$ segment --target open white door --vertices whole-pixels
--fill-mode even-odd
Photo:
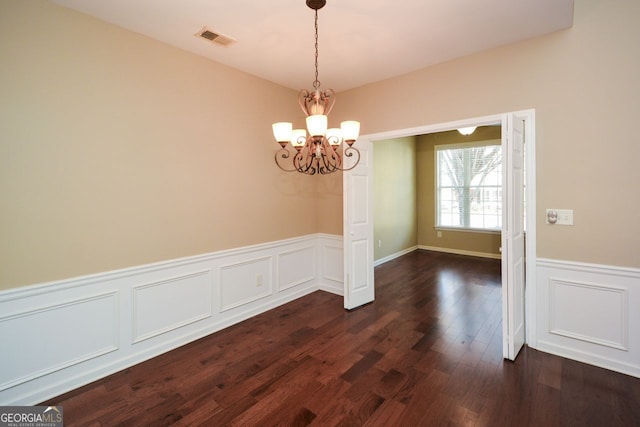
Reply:
[[[353,170],[344,172],[343,183],[343,214],[344,222],[343,226],[344,270],[344,309],[353,309],[373,301],[375,296],[374,279],[373,238],[373,175],[371,170],[373,163],[373,144],[368,138],[360,138],[355,144],[361,154],[360,162]]]
[[[524,199],[524,118],[509,112],[502,121],[502,140],[504,173],[503,174],[503,197],[502,202],[503,210],[502,245],[502,295],[503,317],[503,358],[514,361],[525,341],[525,264]]]

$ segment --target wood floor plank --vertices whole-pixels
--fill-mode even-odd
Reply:
[[[560,411],[560,401],[561,390],[543,383],[538,385],[536,394],[528,418],[530,425],[550,427],[559,426],[561,425],[559,417],[557,415]]]
[[[326,384],[323,384],[324,387],[318,389],[306,397],[307,398],[306,407],[319,416],[316,421],[321,420],[332,419],[332,411],[330,410],[335,402],[347,403],[347,406],[351,406],[351,402],[343,398],[344,394],[353,386],[339,377],[336,377]],[[338,411],[340,416],[343,416],[347,411]]]
[[[396,426],[401,425],[400,422],[402,415],[406,409],[405,405],[393,400],[386,400],[363,425],[367,427],[384,426]]]
[[[446,398],[442,392],[449,380],[449,375],[441,372],[437,370],[433,370],[429,375],[420,377],[420,379],[415,385],[410,397],[406,403],[406,409],[401,419],[402,425],[440,425],[443,417],[442,410],[444,412],[443,403]]]
[[[376,267],[376,302],[352,311],[344,311],[342,297],[324,292],[316,292],[160,356],[50,400],[42,405],[63,405],[66,426],[307,426],[426,426],[451,425],[498,426],[640,426],[640,379],[525,348],[514,363],[502,360],[502,321],[500,261],[418,250]]]

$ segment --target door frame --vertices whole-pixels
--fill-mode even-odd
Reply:
[[[525,191],[526,203],[525,209],[526,215],[526,232],[527,236],[525,244],[526,257],[525,278],[525,320],[526,326],[525,343],[532,348],[537,348],[536,311],[537,304],[536,300],[537,290],[536,273],[536,244],[537,240],[536,223],[536,159],[535,108],[499,114],[424,125],[416,127],[394,130],[360,136],[358,140],[367,140],[374,144],[377,141],[454,130],[458,128],[471,126],[500,125],[505,121],[508,114],[514,114],[523,118],[525,123],[525,171],[526,187]],[[348,218],[344,218],[343,222],[345,226],[343,232],[345,237],[349,232],[347,228]],[[343,192],[343,205],[348,204],[347,194]],[[345,276],[349,273],[348,266],[344,264]],[[347,173],[343,177],[343,186],[346,185]],[[374,260],[370,259],[368,263],[372,269]],[[373,165],[370,165],[370,173],[373,174]],[[367,203],[372,204],[373,200],[369,199]],[[347,298],[346,288],[344,298]],[[373,252],[369,256],[373,258]]]

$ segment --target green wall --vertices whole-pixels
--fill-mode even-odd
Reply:
[[[378,260],[417,245],[416,174],[416,137],[406,137],[378,142],[374,142],[374,259]]]

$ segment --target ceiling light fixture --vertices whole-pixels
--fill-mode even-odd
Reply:
[[[457,129],[460,134],[467,136],[471,134],[475,131],[477,127],[475,126],[471,126],[473,127],[465,127]]]
[[[294,129],[291,122],[281,122],[272,124],[274,137],[282,148],[276,152],[275,161],[279,168],[290,173],[295,171],[310,175],[318,173],[325,174],[353,169],[358,163],[360,158],[360,152],[353,146],[359,134],[360,123],[356,121],[345,121],[341,123],[341,128],[328,128],[328,116],[335,101],[335,92],[330,89],[323,91],[319,89],[320,85],[318,78],[318,10],[326,4],[326,0],[306,0],[307,6],[315,11],[315,79],[313,83],[314,90],[310,92],[304,89],[299,92],[298,101],[301,108],[305,114],[307,129]],[[355,157],[348,167],[343,167],[343,157]],[[293,155],[286,147],[290,143],[296,150]],[[341,155],[339,148],[343,141],[345,144]]]

